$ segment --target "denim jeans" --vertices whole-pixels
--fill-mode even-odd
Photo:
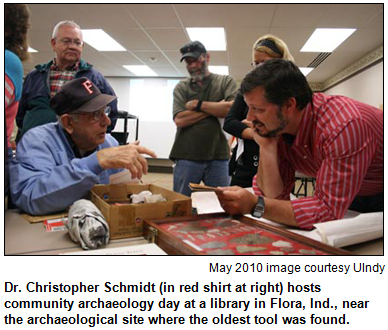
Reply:
[[[191,191],[189,187],[189,183],[199,183],[202,181],[206,185],[217,187],[218,186],[229,186],[230,182],[230,178],[228,174],[228,160],[199,161],[177,160],[174,168],[173,183],[174,191],[183,194],[187,196],[191,196]]]

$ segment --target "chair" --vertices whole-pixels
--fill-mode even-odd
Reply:
[[[297,191],[295,193],[296,187],[297,186],[294,186],[293,193],[296,197],[301,197],[299,196],[307,197],[308,195],[308,184],[311,183],[312,185],[312,193],[314,193],[315,187],[315,183],[316,179],[313,177],[311,177],[299,172],[295,172],[295,179],[300,181],[300,185]]]
[[[139,121],[138,117],[130,114],[126,111],[122,111],[118,110],[118,116],[117,120],[123,119],[124,121],[124,127],[123,132],[112,132],[111,134],[119,143],[119,145],[123,145],[127,144],[128,134],[129,136],[128,129],[128,119],[135,119],[136,121],[136,127],[135,140],[139,139],[138,138]]]

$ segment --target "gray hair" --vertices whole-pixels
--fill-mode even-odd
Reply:
[[[76,114],[68,113],[67,113],[72,119],[75,122],[79,121],[78,120],[77,116]],[[62,116],[56,115],[56,117],[58,121],[61,125],[62,127]]]
[[[82,33],[81,29],[79,25],[73,21],[67,20],[63,21],[62,21],[58,23],[57,23],[53,30],[52,37],[54,39],[56,38],[58,34],[58,30],[63,26],[71,26],[77,28],[81,31],[81,36],[82,34]]]

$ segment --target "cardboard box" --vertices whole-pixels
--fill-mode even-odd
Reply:
[[[143,221],[146,219],[163,219],[168,217],[172,217],[190,215],[192,210],[191,198],[157,186],[152,184],[127,184],[125,185],[97,185],[92,188],[91,193],[92,202],[98,207],[110,226],[110,239],[143,236]],[[144,190],[148,190],[155,194],[160,194],[168,201],[156,203],[132,204],[114,205],[114,203],[129,203],[131,194],[137,194]]]

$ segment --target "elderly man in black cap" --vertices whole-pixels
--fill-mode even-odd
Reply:
[[[77,78],[63,85],[61,89],[50,101],[51,108],[55,110],[59,118],[58,122],[39,126],[28,131],[22,138],[17,147],[16,157],[12,161],[10,169],[11,183],[11,194],[14,204],[24,211],[34,215],[51,213],[63,210],[75,201],[84,197],[95,184],[104,184],[109,183],[109,176],[125,168],[129,170],[133,177],[141,178],[143,173],[147,173],[147,160],[140,154],[145,154],[156,157],[153,151],[141,146],[136,143],[118,147],[117,141],[106,132],[110,122],[109,116],[110,108],[106,105],[115,100],[116,96],[102,94],[96,86],[87,78]]]
[[[199,183],[203,181],[206,185],[217,186],[229,186],[230,180],[228,172],[229,149],[225,135],[220,125],[219,118],[225,118],[232,104],[237,91],[237,84],[231,76],[214,74],[209,72],[208,65],[210,57],[202,43],[198,41],[194,41],[187,44],[180,49],[182,56],[181,61],[185,61],[190,78],[180,81],[174,90],[173,119],[178,128],[174,144],[169,157],[175,162],[174,173],[174,191],[190,196],[189,183]]]

